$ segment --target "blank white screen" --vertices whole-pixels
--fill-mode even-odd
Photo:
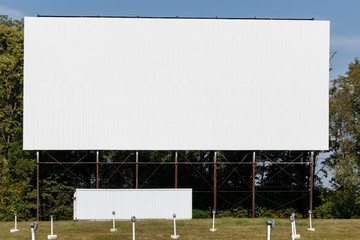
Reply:
[[[328,141],[329,21],[192,19],[93,18],[37,18],[27,17],[25,21],[24,119],[24,149],[43,150],[81,149],[158,150],[328,150]]]

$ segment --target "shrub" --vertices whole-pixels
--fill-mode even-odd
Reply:
[[[288,218],[290,217],[292,213],[296,213],[296,218],[301,218],[303,217],[302,214],[298,213],[296,209],[292,208],[288,208],[284,209],[278,210],[273,214],[277,216],[275,217],[284,218]]]
[[[315,218],[320,218],[325,219],[334,218],[334,214],[333,213],[335,206],[336,205],[332,202],[327,202],[325,203],[324,203],[315,209],[313,212]]]
[[[193,209],[192,213],[192,217],[195,218],[211,218],[212,216],[211,210],[210,208],[207,210]]]
[[[251,213],[250,210],[245,209],[241,207],[240,207],[233,209],[233,216],[237,218],[242,218],[251,217]]]
[[[230,210],[226,210],[222,211],[218,211],[216,215],[218,218],[231,217],[233,217],[233,212]]]

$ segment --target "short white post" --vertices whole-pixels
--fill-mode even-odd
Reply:
[[[174,217],[174,235],[176,235],[176,219]]]
[[[292,227],[292,232],[291,236],[293,240],[294,239],[300,238],[300,234],[297,234],[296,231],[295,217],[295,213],[292,213],[290,217],[290,219]]]
[[[293,223],[294,233],[294,237],[296,238],[300,238],[300,236],[301,235],[297,234],[296,230],[296,226],[295,219]]]
[[[312,212],[313,211],[309,210],[309,216],[310,224],[310,228],[307,228],[308,231],[315,231],[315,228],[312,228]]]
[[[48,239],[56,239],[57,237],[57,235],[54,235],[53,232],[53,215],[50,215],[51,223],[51,235],[48,235]]]
[[[16,232],[20,230],[17,228],[17,213],[13,214],[15,215],[15,227],[11,229],[10,228],[10,232]]]
[[[275,220],[268,220],[266,221],[267,227],[267,240],[270,240],[271,232],[271,228],[274,228],[275,222]]]
[[[113,228],[109,230],[112,232],[116,232],[117,230],[115,227],[115,211],[112,212],[113,218]]]
[[[35,240],[35,232],[33,228],[31,228],[31,232],[32,240]]]
[[[174,239],[178,239],[180,236],[176,234],[176,213],[173,213],[174,225],[174,235],[171,235],[171,238]]]
[[[133,240],[135,240],[135,224],[136,218],[137,217],[133,216],[131,218],[132,224],[133,222],[132,226],[133,228],[132,227],[133,233]]]
[[[215,229],[215,212],[216,214],[215,210],[212,211],[213,217],[213,224],[212,229],[209,230],[212,232],[214,232],[218,229]]]

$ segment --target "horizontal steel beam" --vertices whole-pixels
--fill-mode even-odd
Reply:
[[[99,164],[131,164],[151,164],[155,165],[160,164],[174,165],[177,164],[181,165],[198,164],[202,164],[200,165],[207,164],[212,165],[215,163],[213,162],[176,162],[178,163],[172,162],[137,162],[139,163],[133,162],[99,162]],[[254,164],[259,165],[267,164],[274,165],[307,165],[311,163],[307,162],[275,162],[268,161],[264,162],[257,162]],[[39,164],[97,164],[97,162],[39,162]],[[254,163],[250,162],[217,162],[214,164],[221,165],[250,165]]]
[[[267,18],[259,17],[261,18],[256,17],[248,18],[240,18],[232,17],[234,18],[228,17],[229,18],[221,17],[177,17],[179,16],[171,17],[156,17],[136,16],[110,16],[90,15],[86,16],[70,15],[69,16],[63,15],[42,15],[38,14],[37,17],[43,17],[64,18],[134,18],[155,19],[215,19],[236,20],[314,20],[314,18]]]
[[[256,193],[307,193],[310,191],[306,190],[256,190]],[[252,190],[219,190],[216,192],[221,193],[252,193]],[[214,191],[212,190],[193,190],[193,192],[202,193],[211,193]]]

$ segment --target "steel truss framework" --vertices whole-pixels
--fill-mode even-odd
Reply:
[[[139,161],[139,151],[129,152],[128,156],[121,161],[101,161],[99,151],[96,152],[94,161],[82,161],[90,154],[86,154],[76,161],[60,161],[45,151],[41,154],[45,154],[53,161],[40,161],[40,152],[37,150],[37,219],[39,222],[40,194],[40,165],[59,165],[63,167],[63,173],[69,173],[81,181],[86,186],[90,188],[102,188],[99,184],[99,169],[101,166],[112,165],[114,169],[113,173],[108,178],[109,181],[115,174],[121,175],[134,188],[142,188],[161,166],[170,165],[174,165],[174,188],[178,188],[178,167],[182,165],[192,166],[194,170],[204,181],[208,186],[210,190],[193,190],[194,193],[212,193],[213,197],[213,209],[217,211],[217,199],[219,198],[230,205],[232,208],[236,208],[241,203],[250,198],[251,198],[251,212],[252,218],[255,218],[255,210],[256,198],[262,199],[277,205],[271,210],[275,210],[286,206],[305,197],[309,197],[309,210],[313,209],[313,190],[314,182],[313,178],[314,164],[314,152],[310,152],[310,156],[309,161],[297,161],[302,154],[290,161],[275,161],[265,154],[254,152],[245,155],[241,161],[232,162],[228,160],[223,152],[210,151],[212,161],[191,161],[185,156],[179,162],[179,155],[177,150],[167,155],[161,162],[143,162]],[[285,174],[299,185],[303,187],[303,190],[261,190],[265,183],[256,183],[256,174],[257,169],[266,167],[271,165],[275,165],[280,169],[266,180],[266,183],[279,174]],[[77,165],[91,165],[96,167],[95,174],[95,187],[90,184],[75,173],[72,168]],[[285,169],[292,165],[309,165],[309,182],[308,186],[294,177],[294,176]],[[304,193],[300,196],[285,203],[279,203],[263,196],[262,193]],[[232,174],[237,174],[237,177],[247,186],[245,190],[224,190],[220,189]],[[139,187],[139,165],[158,165],[155,169]],[[212,183],[207,180],[195,166],[200,164],[212,167]],[[224,165],[232,167],[230,172],[219,184],[217,181],[217,168]],[[252,170],[252,181],[250,182],[245,180],[238,170],[239,166],[245,166],[243,165],[251,166]],[[134,165],[133,182],[128,181],[120,170],[125,165]],[[247,195],[234,204],[223,196],[222,193],[242,193]],[[221,156],[222,162],[217,161]]]

